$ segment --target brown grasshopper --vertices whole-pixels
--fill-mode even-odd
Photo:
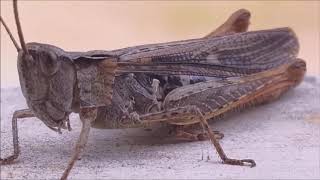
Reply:
[[[296,58],[299,48],[297,38],[291,29],[285,28],[247,32],[250,17],[250,13],[243,9],[236,12],[219,28],[203,38],[157,44],[145,45],[110,51],[98,50],[86,52],[67,52],[55,46],[37,43],[29,43],[25,44],[18,16],[17,4],[15,0],[14,8],[19,37],[22,50],[16,42],[2,19],[1,21],[7,30],[18,51],[18,69],[21,88],[28,105],[29,109],[15,111],[12,120],[12,127],[14,151],[13,155],[1,160],[1,164],[12,163],[18,156],[20,152],[18,140],[17,118],[37,117],[51,129],[61,133],[61,129],[71,129],[68,115],[72,112],[79,113],[82,124],[82,129],[73,154],[68,165],[61,179],[66,179],[76,161],[85,147],[91,127],[108,129],[115,128],[140,127],[159,122],[170,124],[179,127],[195,124],[200,124],[206,133],[196,134],[188,133],[180,129],[178,135],[194,140],[201,140],[205,136],[210,139],[224,163],[234,165],[248,165],[252,167],[256,165],[252,159],[231,159],[227,157],[219,143],[217,135],[223,135],[213,132],[206,121],[229,112],[267,102],[276,99],[285,92],[300,83],[303,78],[306,68],[305,61]]]

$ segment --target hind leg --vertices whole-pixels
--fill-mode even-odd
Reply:
[[[201,125],[208,135],[211,141],[223,162],[223,163],[233,165],[238,165],[242,166],[247,165],[251,167],[257,166],[254,160],[250,159],[239,159],[241,160],[228,158],[219,142],[217,138],[214,134],[207,122],[208,121],[206,120],[211,118],[206,118],[196,106],[184,106],[182,107],[174,108],[155,113],[151,113],[147,114],[137,117],[139,122],[143,124],[147,124],[155,122],[166,122],[170,123],[185,122],[185,121],[189,122],[191,121],[196,122],[200,122]]]

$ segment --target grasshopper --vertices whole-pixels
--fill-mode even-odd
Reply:
[[[283,28],[246,32],[249,26],[250,12],[242,9],[232,14],[228,20],[213,32],[202,38],[164,43],[138,46],[109,51],[97,50],[86,52],[67,52],[53,45],[37,43],[29,43],[25,44],[20,24],[16,0],[14,0],[14,9],[21,49],[1,17],[2,22],[18,51],[18,69],[21,88],[29,109],[15,111],[12,120],[13,145],[14,149],[13,155],[0,160],[1,164],[10,164],[19,156],[20,151],[18,139],[17,118],[36,117],[51,129],[60,133],[65,129],[71,130],[69,116],[71,112],[79,113],[82,127],[75,149],[61,179],[66,179],[72,168],[86,145],[91,127],[107,129],[139,127],[161,122],[176,127],[177,135],[193,140],[210,139],[223,162],[232,165],[248,165],[253,167],[257,164],[251,159],[230,159],[224,152],[218,140],[223,134],[212,131],[207,121],[227,113],[275,100],[290,89],[298,85],[303,79],[306,69],[305,61],[297,58],[299,47],[297,37],[290,28]],[[195,124],[203,127],[204,133],[195,134],[184,131],[184,127]]]

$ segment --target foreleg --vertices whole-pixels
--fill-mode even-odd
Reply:
[[[12,163],[15,159],[17,159],[20,153],[20,149],[19,145],[18,134],[17,119],[20,118],[24,118],[35,117],[32,111],[28,109],[24,109],[22,110],[18,110],[14,112],[12,119],[12,128],[13,146],[14,150],[13,155],[10,156],[5,158],[4,159],[0,158],[0,164],[3,165]]]

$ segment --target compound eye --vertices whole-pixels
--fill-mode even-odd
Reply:
[[[45,75],[50,76],[55,74],[58,70],[60,66],[60,60],[59,62],[58,57],[55,53],[51,52],[49,52],[41,58],[40,61],[41,70]]]

